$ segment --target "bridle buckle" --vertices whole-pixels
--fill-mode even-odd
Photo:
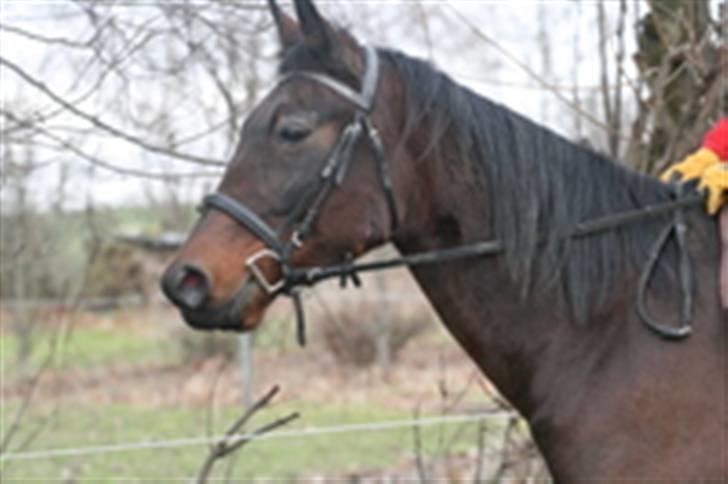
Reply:
[[[257,283],[265,290],[268,295],[274,295],[284,288],[285,284],[285,278],[281,277],[277,282],[270,282],[266,277],[264,273],[256,264],[259,260],[267,257],[271,258],[280,264],[281,258],[279,254],[272,250],[267,248],[263,248],[245,260],[245,266],[252,274]]]

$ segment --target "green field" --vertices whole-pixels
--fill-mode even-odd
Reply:
[[[160,363],[173,362],[177,356],[178,347],[174,341],[153,335],[142,335],[124,328],[77,328],[65,335],[57,335],[47,331],[39,331],[35,339],[29,363],[31,369],[41,365],[55,346],[53,366],[61,369],[95,368],[122,365]],[[3,366],[4,376],[12,378],[17,372],[17,339],[10,333],[0,334],[0,361]]]

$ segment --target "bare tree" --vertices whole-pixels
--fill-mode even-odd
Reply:
[[[4,144],[3,149],[3,203],[4,211],[1,222],[4,228],[1,232],[0,247],[0,262],[3,268],[0,294],[6,302],[10,301],[11,326],[17,342],[16,363],[21,374],[29,374],[38,309],[38,300],[57,294],[67,281],[45,268],[52,266],[53,255],[60,241],[59,235],[37,210],[31,196],[34,187],[29,181],[40,165],[35,156],[32,145],[25,145],[19,150]]]
[[[677,0],[668,2],[648,0],[649,11],[640,19],[637,32],[638,50],[634,58],[639,69],[641,89],[635,93],[639,109],[637,117],[632,125],[632,138],[627,154],[628,162],[639,169],[653,173],[661,171],[668,165],[681,159],[697,147],[702,136],[724,111],[728,97],[725,79],[728,74],[728,47],[725,43],[726,5],[720,5],[720,19],[711,19],[709,0]]]
[[[45,153],[55,152],[77,164],[83,162],[124,175],[167,181],[218,175],[234,139],[241,119],[257,99],[260,88],[259,58],[270,55],[260,49],[260,33],[265,31],[270,23],[260,4],[197,5],[118,6],[100,1],[62,4],[49,13],[51,17],[73,13],[72,22],[78,33],[76,37],[42,34],[23,24],[14,25],[11,18],[2,23],[3,34],[27,45],[41,48],[47,59],[62,60],[60,68],[46,80],[41,66],[31,64],[27,58],[15,59],[11,50],[0,55],[0,68],[7,79],[13,80],[26,97],[35,100],[31,109],[23,112],[7,107],[1,112],[4,118],[3,136],[6,145],[26,144],[25,134],[32,132]],[[105,148],[111,138],[123,150]]]

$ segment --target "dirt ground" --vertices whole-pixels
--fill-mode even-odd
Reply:
[[[376,367],[364,369],[341,365],[320,343],[304,349],[279,350],[258,350],[254,352],[255,393],[262,393],[275,383],[282,388],[280,399],[313,402],[364,404],[373,400],[391,408],[412,409],[417,405],[439,400],[442,391],[460,394],[468,401],[481,400],[485,406],[489,399],[485,391],[489,389],[487,382],[456,345],[430,341],[425,336],[420,341],[414,341],[404,348],[388,372]],[[74,403],[107,405],[117,403],[131,404],[143,407],[155,407],[181,404],[188,405],[208,405],[212,397],[219,404],[232,404],[241,401],[241,376],[237,361],[217,356],[182,364],[141,364],[115,365],[110,367],[58,370],[53,369],[44,374],[34,394],[38,400],[60,400],[70,404]],[[21,398],[31,386],[30,378],[7,382],[1,389],[3,399]]]

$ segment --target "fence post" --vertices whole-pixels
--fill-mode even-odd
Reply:
[[[254,332],[247,332],[239,336],[239,361],[242,390],[241,394],[242,398],[242,403],[245,408],[250,408],[253,402],[254,378],[254,364],[253,360],[254,336]]]

